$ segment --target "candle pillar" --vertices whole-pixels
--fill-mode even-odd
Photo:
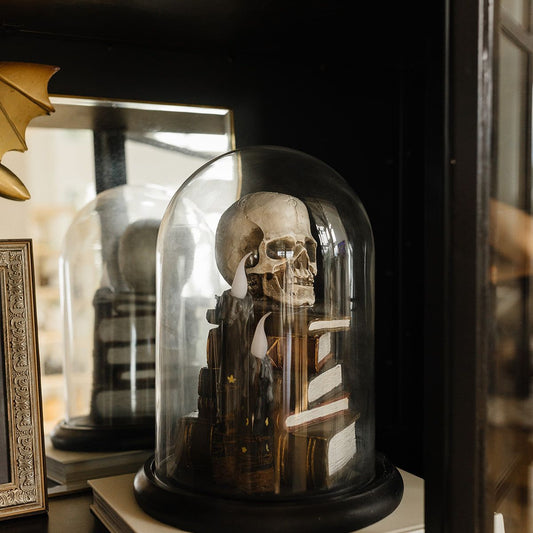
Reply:
[[[239,263],[231,289],[225,290],[218,299],[214,317],[218,327],[219,366],[216,372],[216,422],[213,434],[213,469],[215,481],[227,484],[235,484],[238,479],[238,460],[240,435],[246,425],[246,413],[248,402],[249,366],[248,361],[253,323],[253,299],[247,289],[246,277],[244,265],[249,253]]]
[[[249,493],[256,493],[273,492],[274,488],[274,426],[272,418],[272,407],[274,402],[272,365],[267,355],[268,343],[264,328],[264,323],[270,312],[262,316],[257,324],[250,348],[249,363],[249,392],[247,400],[248,408],[246,412],[247,425],[241,436],[242,440],[241,453],[239,463],[239,487]]]

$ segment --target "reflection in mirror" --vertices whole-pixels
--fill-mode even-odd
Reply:
[[[26,134],[28,152],[8,152],[1,162],[20,176],[30,192],[32,198],[24,203],[2,201],[0,211],[0,238],[32,238],[35,254],[36,295],[42,380],[44,426],[46,435],[65,414],[64,395],[62,321],[59,298],[58,259],[64,236],[76,213],[101,191],[122,184],[155,184],[175,190],[198,168],[215,156],[234,148],[231,111],[219,108],[51,96],[56,113],[33,120]]]

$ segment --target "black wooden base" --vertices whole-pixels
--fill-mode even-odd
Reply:
[[[100,426],[90,425],[82,418],[73,421],[74,425],[63,421],[59,422],[51,432],[51,440],[55,448],[62,450],[90,452],[88,451],[97,451],[101,452],[149,449],[155,449],[155,421],[137,424]]]
[[[134,492],[138,503],[145,512],[157,519],[173,526],[197,533],[211,533],[215,531],[222,533],[246,532],[263,533],[293,533],[300,530],[309,533],[328,532],[345,533],[365,527],[380,520],[392,512],[399,504],[403,495],[403,483],[400,473],[383,455],[376,455],[376,474],[374,480],[362,488],[344,490],[318,495],[290,499],[248,499],[226,498],[162,485],[155,476],[153,458],[147,461],[135,477]]]

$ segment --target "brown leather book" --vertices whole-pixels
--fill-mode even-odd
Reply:
[[[295,475],[301,476],[304,471],[305,483],[307,489],[328,489],[340,482],[344,482],[354,475],[353,467],[357,452],[355,425],[358,417],[354,412],[348,411],[323,421],[307,425],[304,430],[280,433],[278,439],[278,448],[281,483],[286,486],[291,486]]]

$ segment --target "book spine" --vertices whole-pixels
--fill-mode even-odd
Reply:
[[[315,436],[285,433],[279,436],[280,440],[278,448],[281,457],[280,466],[280,476],[282,485],[289,486],[294,486],[294,475],[300,476],[302,471],[305,473],[305,485],[304,489],[311,490],[319,489],[328,487],[327,470],[327,439]]]

